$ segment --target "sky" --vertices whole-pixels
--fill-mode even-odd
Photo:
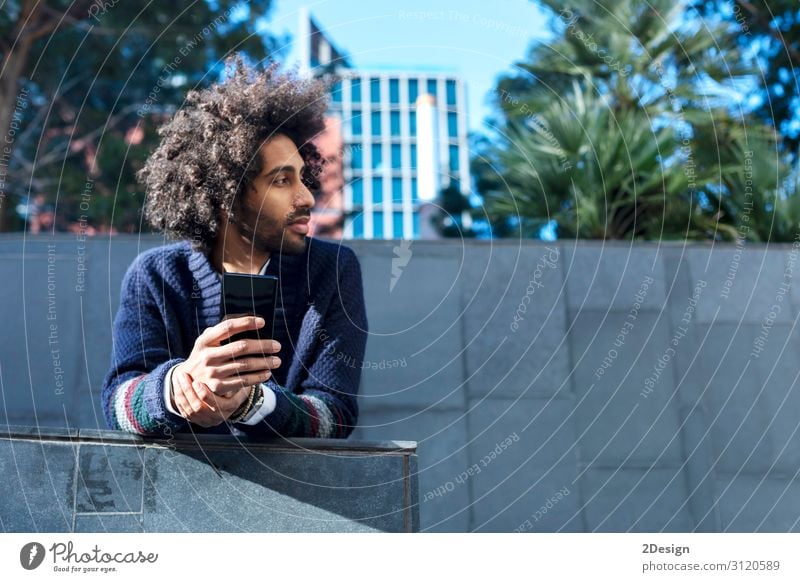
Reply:
[[[454,73],[466,82],[468,106],[468,123],[471,131],[480,130],[484,119],[493,112],[486,95],[492,92],[498,74],[513,70],[514,63],[524,58],[532,39],[546,39],[546,17],[537,4],[528,0],[503,0],[492,2],[473,0],[452,1],[410,0],[395,2],[388,0],[363,1],[349,0],[274,0],[274,5],[265,26],[272,33],[278,35],[288,34],[292,39],[285,61],[289,64],[297,63],[298,10],[306,5],[315,20],[339,49],[349,54],[353,66],[359,70],[430,71]]]

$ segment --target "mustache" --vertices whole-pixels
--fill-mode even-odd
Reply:
[[[312,212],[307,211],[298,214],[288,215],[286,222],[287,225],[292,223],[300,219],[306,218],[310,218]]]

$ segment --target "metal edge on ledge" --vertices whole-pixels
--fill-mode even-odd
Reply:
[[[262,448],[291,452],[320,451],[362,454],[416,454],[417,445],[416,441],[385,440],[379,441],[313,438],[275,438],[239,437],[234,435],[178,433],[169,437],[146,437],[121,431],[108,430],[5,425],[0,424],[0,439],[8,439],[57,442],[84,442],[96,444],[155,446],[174,448],[178,449],[247,447]]]

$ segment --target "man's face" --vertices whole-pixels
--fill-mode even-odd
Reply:
[[[254,250],[273,253],[298,254],[305,251],[305,239],[308,232],[308,222],[315,198],[301,180],[304,162],[294,142],[286,136],[280,134],[273,137],[260,148],[262,171],[253,181],[245,198],[236,207],[236,225],[240,233],[251,242]]]

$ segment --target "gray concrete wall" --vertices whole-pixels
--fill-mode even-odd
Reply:
[[[370,330],[362,388],[360,425],[353,438],[418,440],[421,531],[792,531],[800,529],[800,470],[797,312],[800,305],[798,259],[790,246],[736,248],[729,245],[558,243],[495,241],[396,242],[352,241],[364,272]],[[111,324],[123,272],[137,252],[160,243],[159,238],[94,239],[83,246],[70,236],[53,239],[0,238],[0,320],[4,326],[0,356],[0,387],[4,414],[0,423],[102,428],[98,391],[109,361]],[[87,253],[82,291],[79,252]],[[56,367],[62,368],[64,387],[57,385]]]

